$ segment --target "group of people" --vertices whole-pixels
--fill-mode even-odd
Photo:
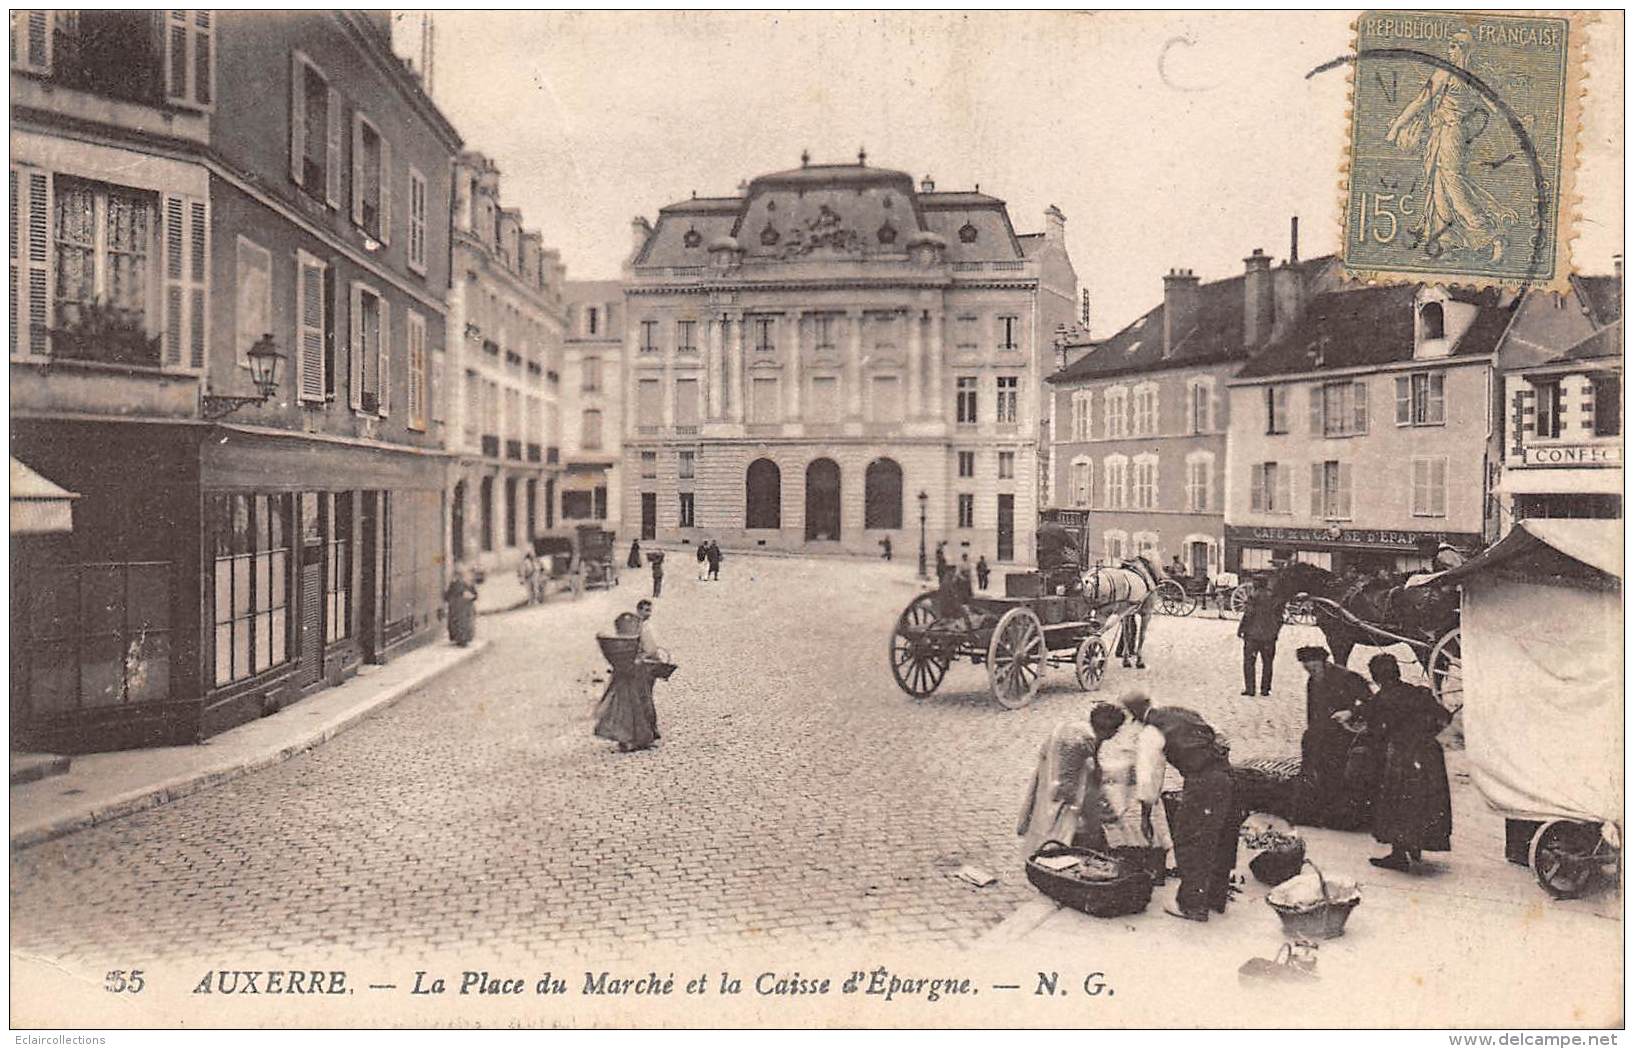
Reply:
[[[696,557],[699,567],[699,575],[700,581],[710,580],[718,581],[723,554],[717,541],[713,539],[708,539],[698,546]]]
[[[1428,688],[1403,682],[1396,658],[1381,652],[1368,661],[1368,670],[1376,689],[1358,674],[1332,662],[1326,649],[1307,645],[1295,653],[1307,672],[1307,726],[1301,745],[1301,776],[1308,794],[1303,807],[1305,820],[1336,829],[1359,829],[1369,825],[1376,840],[1391,847],[1389,855],[1370,859],[1375,866],[1406,872],[1427,852],[1449,851],[1452,822],[1450,788],[1439,734],[1452,718]]]
[[[1228,745],[1199,714],[1183,707],[1155,707],[1146,693],[1132,690],[1114,704],[1100,703],[1090,711],[1088,722],[1066,722],[1040,748],[1034,777],[1016,829],[1029,856],[1048,841],[1119,853],[1148,868],[1157,884],[1167,879],[1167,854],[1172,849],[1181,884],[1166,913],[1185,920],[1207,922],[1210,912],[1225,913],[1231,894],[1231,878],[1243,816],[1234,802]],[[1161,800],[1166,765],[1173,765],[1184,780],[1172,828]]]
[[[983,553],[972,566],[967,552],[961,554],[961,560],[959,566],[954,566],[946,555],[946,542],[938,542],[934,550],[936,577],[939,583],[945,583],[951,573],[956,573],[968,588],[974,586],[984,590],[988,587],[991,571]]]
[[[650,599],[641,599],[633,612],[620,613],[614,620],[615,637],[637,639],[633,658],[610,657],[611,667],[610,679],[594,710],[594,735],[615,742],[617,751],[623,753],[648,749],[661,739],[653,696],[657,670],[668,662],[667,654],[659,648],[651,626],[654,604]]]

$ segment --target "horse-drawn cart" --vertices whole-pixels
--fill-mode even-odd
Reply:
[[[615,533],[593,525],[581,525],[576,528],[578,550],[583,584],[586,589],[609,589],[619,584],[619,561],[615,547]]]
[[[918,700],[936,692],[953,661],[964,659],[987,667],[991,695],[1002,706],[1013,709],[1027,705],[1035,695],[1045,666],[1074,666],[1080,687],[1087,691],[1098,688],[1106,667],[1108,650],[1101,636],[1113,620],[1100,620],[1082,596],[1051,595],[1003,597],[974,596],[963,602],[949,602],[943,589],[917,596],[899,616],[890,640],[891,670],[900,688]]]

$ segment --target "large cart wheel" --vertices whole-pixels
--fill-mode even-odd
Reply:
[[[1104,642],[1098,634],[1092,633],[1081,642],[1076,651],[1074,659],[1078,683],[1084,691],[1095,691],[1099,689],[1108,663],[1108,653]]]
[[[1463,705],[1463,690],[1461,648],[1461,629],[1455,627],[1442,637],[1432,649],[1428,663],[1428,672],[1431,688],[1438,701],[1452,713],[1457,713]]]
[[[1562,820],[1542,824],[1534,835],[1529,848],[1529,862],[1541,887],[1552,897],[1559,899],[1573,899],[1583,896],[1595,883],[1606,861],[1602,853],[1603,841],[1599,825]]]
[[[1180,616],[1190,615],[1196,606],[1195,598],[1187,592],[1181,583],[1173,579],[1165,579],[1158,583],[1155,591],[1159,601],[1159,608],[1165,615]]]
[[[938,650],[929,634],[929,629],[936,619],[934,595],[926,594],[914,599],[899,617],[890,642],[890,663],[894,678],[902,690],[917,699],[929,696],[938,688],[951,662]]]
[[[1251,593],[1251,587],[1247,584],[1242,584],[1231,591],[1225,606],[1232,612],[1241,615],[1245,609]]]
[[[991,690],[996,701],[1009,710],[1026,706],[1036,694],[1047,653],[1044,631],[1040,619],[1029,607],[1015,607],[1006,612],[994,630],[988,648],[987,659]]]

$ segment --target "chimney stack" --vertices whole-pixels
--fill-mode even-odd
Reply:
[[[1053,242],[1064,242],[1066,217],[1059,207],[1053,204],[1045,210],[1045,225],[1046,239]]]
[[[930,175],[926,174],[923,178],[920,184],[920,192],[925,193],[930,193],[935,191],[935,183]]]
[[[1290,218],[1290,246],[1288,260],[1288,265],[1296,265],[1299,261],[1299,220],[1297,215]]]
[[[1256,248],[1251,255],[1245,258],[1244,303],[1244,345],[1250,348],[1256,347],[1271,339],[1274,314],[1274,301],[1270,267],[1272,259],[1260,248]]]
[[[632,244],[632,257],[640,253],[652,231],[652,227],[644,216],[637,216],[631,220]]]
[[[1191,331],[1191,322],[1196,312],[1200,297],[1198,279],[1191,269],[1171,269],[1164,279],[1163,358],[1168,359],[1176,346]]]

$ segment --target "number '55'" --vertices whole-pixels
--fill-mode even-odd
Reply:
[[[141,993],[145,986],[142,970],[113,970],[108,972],[105,978],[105,990],[111,993],[127,993],[136,994]]]

